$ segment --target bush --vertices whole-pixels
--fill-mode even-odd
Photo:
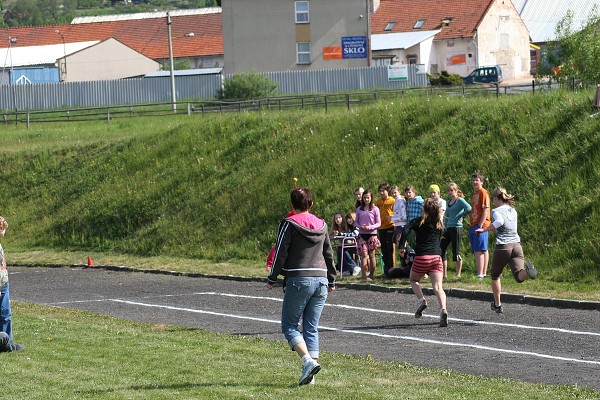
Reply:
[[[463,79],[460,75],[456,74],[450,74],[446,71],[441,71],[441,74],[428,75],[428,77],[432,86],[459,86],[463,84]]]
[[[255,73],[235,74],[233,77],[225,80],[222,90],[219,90],[218,97],[221,99],[251,99],[271,96],[276,94],[277,87],[277,83],[265,76]]]

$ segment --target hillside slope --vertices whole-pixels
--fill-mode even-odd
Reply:
[[[173,255],[222,260],[233,258],[263,259],[274,241],[277,224],[289,209],[289,194],[294,177],[313,190],[316,202],[314,212],[329,222],[334,212],[352,210],[354,187],[361,186],[375,190],[382,181],[401,186],[413,185],[422,196],[432,182],[443,188],[450,180],[458,183],[469,200],[471,194],[470,175],[476,169],[485,173],[489,190],[500,184],[518,197],[519,229],[527,256],[544,268],[546,277],[557,280],[599,279],[600,257],[595,246],[599,239],[600,152],[600,118],[592,115],[591,93],[554,93],[495,98],[402,97],[349,111],[264,113],[122,120],[58,126],[8,127],[0,139],[0,191],[2,195],[0,214],[9,218],[10,233],[4,241],[15,249],[40,248],[106,250],[143,255]],[[472,268],[472,258],[467,257],[466,268]]]

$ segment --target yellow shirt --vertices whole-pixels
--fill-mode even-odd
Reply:
[[[378,229],[385,229],[394,228],[394,223],[390,220],[393,215],[393,211],[395,200],[389,195],[385,200],[379,199],[373,203],[380,209],[381,225]]]

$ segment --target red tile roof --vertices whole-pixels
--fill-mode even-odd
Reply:
[[[418,20],[426,20],[420,30],[428,30],[443,29],[440,33],[436,35],[435,39],[445,39],[469,37],[473,37],[479,24],[495,0],[381,0],[380,6],[371,19],[371,33],[377,34],[415,31],[414,27]],[[397,22],[391,31],[384,31],[385,26],[391,22]],[[444,26],[442,21],[445,17],[451,19],[450,25]]]
[[[66,43],[89,41],[97,40],[101,41],[112,37],[131,48],[152,59],[167,59],[169,56],[166,18],[150,18],[124,21],[101,22],[78,24],[23,27],[0,29],[0,48],[8,48],[8,37],[17,38],[17,43],[13,46],[37,46],[59,44],[63,43],[61,33]],[[220,13],[209,14],[178,16],[172,16],[171,21],[173,52],[174,58],[199,56],[222,55],[223,51],[222,18]],[[185,37],[186,33],[194,33],[194,37]],[[56,30],[60,31],[59,35]]]

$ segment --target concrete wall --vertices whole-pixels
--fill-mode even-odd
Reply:
[[[223,2],[222,10],[225,68],[226,73],[255,71],[260,72],[264,71],[322,69],[354,67],[363,67],[368,65],[368,58],[323,59],[323,47],[342,46],[342,37],[357,36],[368,36],[368,2],[364,0],[310,0],[309,24],[295,24],[295,0],[228,0]],[[298,64],[296,56],[296,42],[311,42],[311,64]]]
[[[144,56],[114,39],[109,39],[95,45],[69,55],[58,60],[61,81],[68,82],[118,79],[144,75],[148,73],[160,70],[160,64]]]
[[[483,66],[488,65],[498,65],[502,67],[504,79],[509,80],[530,78],[530,57],[529,32],[510,0],[497,0],[480,25],[478,31],[477,39],[478,49],[478,64]]]

